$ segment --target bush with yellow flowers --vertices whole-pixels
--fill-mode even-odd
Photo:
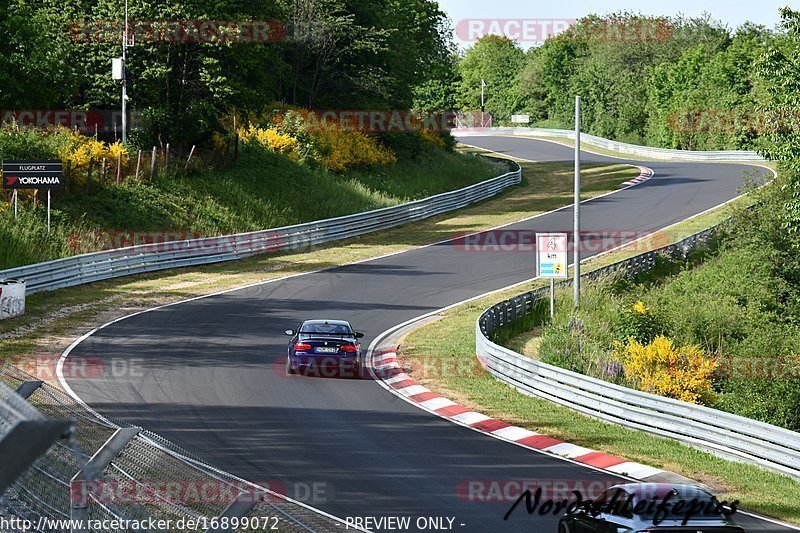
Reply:
[[[298,145],[298,140],[288,134],[280,133],[277,129],[271,128],[260,128],[252,124],[245,128],[239,128],[238,133],[243,142],[248,143],[255,143],[261,146],[265,147],[274,152],[286,155],[293,153]]]
[[[112,144],[105,143],[90,136],[85,136],[77,132],[60,132],[66,136],[65,141],[58,150],[58,155],[62,161],[70,170],[70,178],[73,184],[79,187],[85,185],[89,175],[89,167],[93,164],[93,175],[98,177],[101,161],[106,158],[109,168],[116,168],[118,157],[121,159],[121,163],[124,168],[129,162],[128,149],[119,141]]]
[[[717,362],[696,345],[676,346],[674,342],[666,336],[658,335],[650,343],[644,344],[631,337],[625,344],[615,341],[614,356],[623,363],[626,378],[640,390],[688,402],[706,404],[712,400],[712,375],[717,367]]]
[[[614,334],[614,338],[621,342],[625,342],[631,337],[642,343],[646,344],[652,341],[655,337],[663,332],[665,328],[657,316],[641,301],[635,301],[627,307],[623,309],[618,319]]]
[[[352,168],[365,168],[380,165],[394,164],[397,160],[393,151],[382,145],[374,138],[360,131],[355,130],[351,131],[342,129],[338,127],[330,127],[322,131],[311,133],[312,143],[315,149],[315,159],[328,170],[335,172],[343,172]]]

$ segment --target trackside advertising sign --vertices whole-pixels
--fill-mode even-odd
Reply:
[[[568,234],[564,233],[536,233],[537,249],[537,277],[548,279],[567,278],[568,238]]]
[[[2,181],[3,189],[61,189],[63,185],[63,169],[62,162],[57,160],[42,160],[38,161],[2,161]]]

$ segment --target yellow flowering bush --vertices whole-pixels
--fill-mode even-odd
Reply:
[[[618,318],[615,330],[615,338],[621,343],[627,342],[628,338],[633,338],[639,342],[646,344],[650,342],[658,335],[663,332],[664,328],[662,323],[642,301],[635,301],[634,303],[623,309]]]
[[[717,366],[717,362],[696,345],[688,345],[677,347],[671,339],[659,334],[648,344],[643,344],[631,337],[626,343],[615,342],[614,354],[623,364],[626,377],[637,386],[640,390],[692,403],[704,403],[711,399],[712,385],[711,377]]]
[[[70,132],[66,140],[59,149],[58,154],[65,166],[69,166],[71,180],[77,186],[83,186],[88,178],[88,171],[91,161],[94,161],[93,175],[98,176],[101,161],[105,158],[112,168],[116,166],[117,157],[121,155],[121,160],[123,167],[129,163],[128,149],[119,141],[109,145],[90,136],[85,136],[77,132]]]
[[[312,133],[312,140],[317,152],[317,158],[324,167],[333,172],[342,172],[352,168],[394,164],[397,160],[393,151],[379,144],[377,140],[360,131],[345,131],[339,128],[331,128],[324,131]]]
[[[420,136],[422,137],[423,141],[439,149],[446,149],[446,144],[443,138],[435,132],[429,129],[425,128],[420,130]]]
[[[241,139],[246,143],[255,142],[275,152],[283,154],[290,154],[298,147],[298,140],[287,134],[281,133],[273,128],[259,128],[251,124],[246,128],[239,128],[238,132]]]

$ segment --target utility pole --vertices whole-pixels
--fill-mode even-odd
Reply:
[[[484,127],[485,123],[484,115],[485,113],[485,88],[487,84],[484,79],[481,79],[481,127]]]
[[[580,202],[581,180],[580,152],[581,140],[580,136],[581,124],[581,97],[576,95],[575,104],[575,152],[574,175],[574,217],[573,240],[574,300],[575,309],[579,308],[580,302],[580,248],[581,244],[580,231]]]
[[[125,143],[127,139],[127,102],[128,98],[127,93],[127,75],[126,50],[129,46],[128,39],[128,0],[125,0],[124,26],[122,40],[122,120],[122,142]]]

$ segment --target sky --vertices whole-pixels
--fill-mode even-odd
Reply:
[[[539,34],[561,26],[567,22],[591,13],[600,14],[624,10],[651,15],[673,15],[682,14],[689,17],[700,16],[705,12],[734,29],[747,20],[773,29],[780,20],[778,9],[784,5],[800,11],[800,0],[700,0],[683,0],[673,1],[641,0],[635,3],[628,0],[575,0],[571,2],[553,1],[545,2],[534,0],[438,0],[439,5],[450,17],[456,27],[455,41],[462,49],[470,46],[469,36],[475,34],[479,27],[490,28],[494,20],[495,27],[507,28],[514,35],[525,37],[520,43],[525,49],[536,43]],[[515,24],[516,21],[528,21],[525,26]],[[473,33],[469,32],[469,20],[472,24]],[[510,25],[505,21],[514,21]]]

